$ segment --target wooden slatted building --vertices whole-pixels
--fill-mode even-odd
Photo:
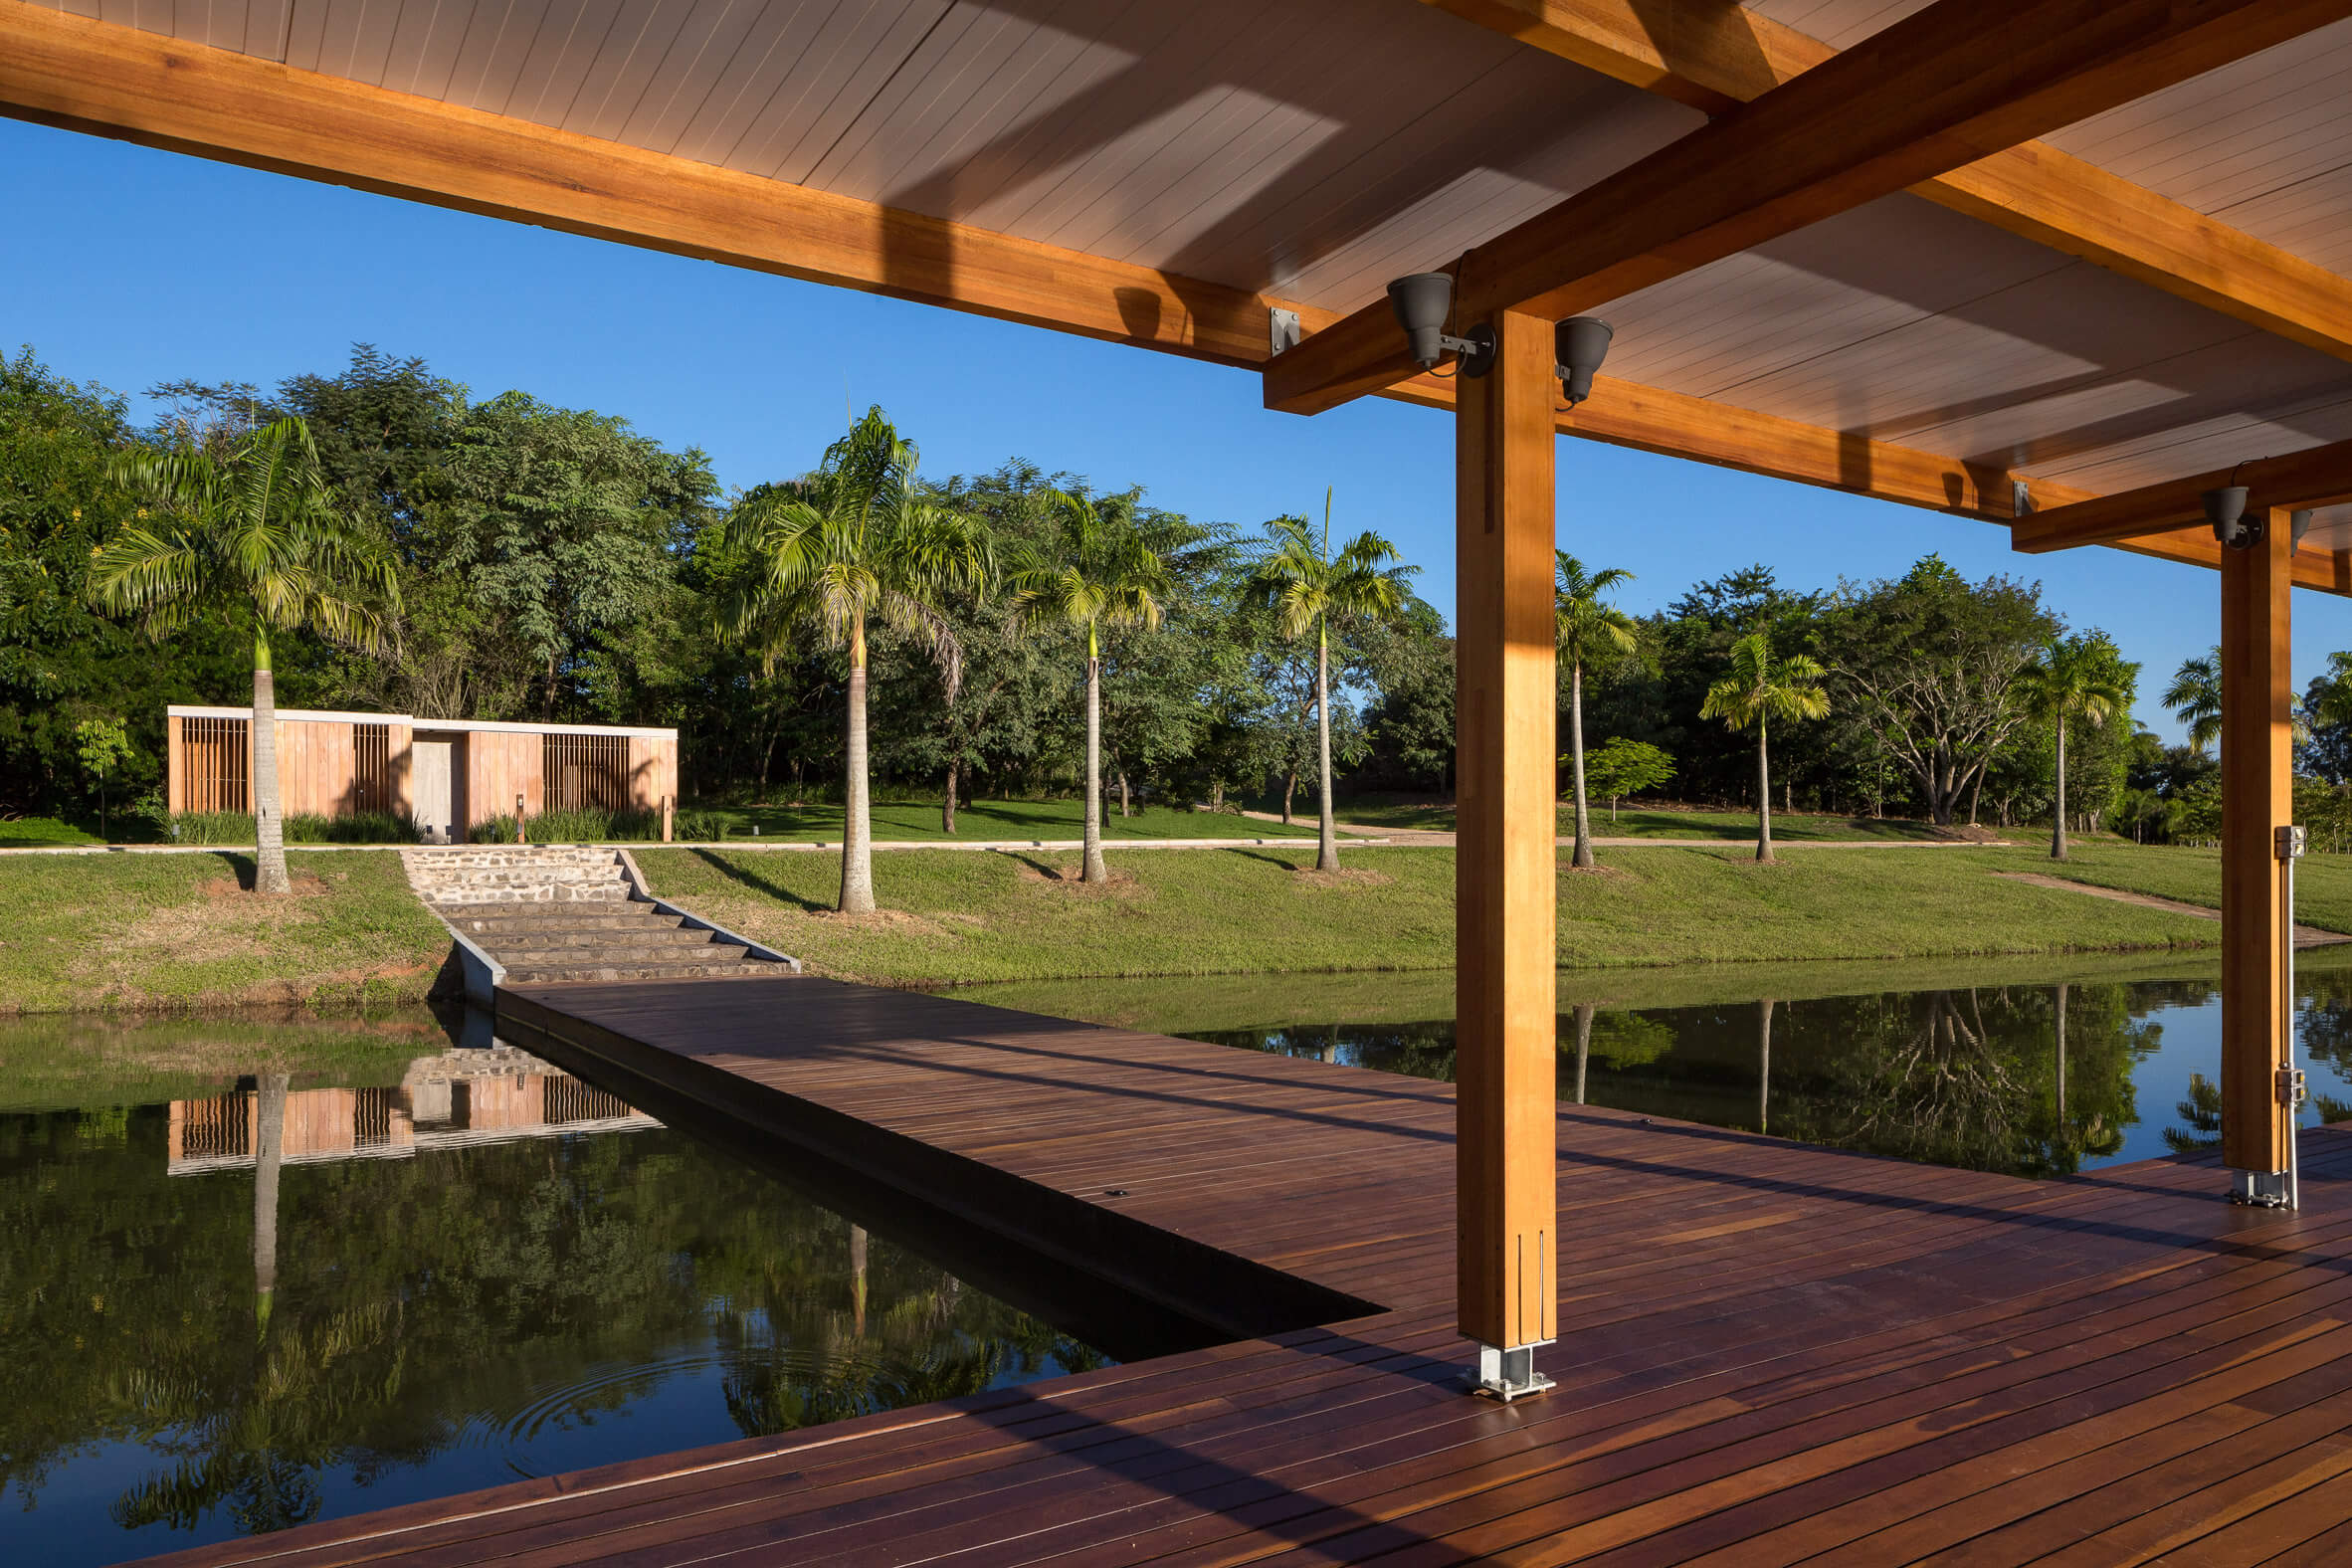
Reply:
[[[1553,559],[1559,433],[1637,447],[2002,525],[2025,550],[2098,543],[2218,571],[2226,687],[2225,1156],[2248,1196],[2275,1196],[2292,1151],[2276,1074],[2288,1025],[2275,831],[2287,823],[2289,587],[2352,591],[2352,0],[458,0],[408,7],[357,0],[0,0],[0,113],[314,179],[1235,366],[1234,394],[1306,415],[1373,394],[1454,410],[1457,429],[1460,825],[1459,1311],[1465,1337],[1516,1356],[1555,1331]],[[1411,356],[1382,286],[1432,271],[1451,278],[1450,332],[1483,347],[1476,376]],[[1563,404],[1554,324],[1589,311],[1614,325],[1614,347],[1586,402]],[[2200,512],[2236,480],[2250,529],[2228,549]]]
[[[330,817],[375,811],[410,818],[435,842],[463,842],[472,827],[515,810],[518,799],[526,817],[549,811],[658,811],[677,802],[678,738],[675,728],[568,725],[417,718],[413,716],[281,708],[276,716],[280,789],[285,814]],[[166,789],[171,812],[251,812],[251,708],[174,705],[167,708]]]

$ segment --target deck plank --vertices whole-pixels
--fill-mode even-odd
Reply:
[[[1560,1107],[1560,1342],[1541,1354],[1558,1390],[1507,1409],[1466,1397],[1453,1382],[1469,1351],[1453,1324],[1453,1099],[1444,1084],[804,977],[775,988],[686,983],[516,987],[503,1026],[519,1044],[623,1063],[690,1095],[726,1084],[729,1114],[770,1135],[810,1117],[912,1141],[1035,1198],[1040,1228],[1075,1201],[1361,1299],[1370,1314],[907,1411],[420,1503],[159,1558],[177,1568],[614,1564],[1236,1564],[1258,1562],[1952,1563],[2331,1560],[2347,1539],[2337,1492],[2352,1464],[2352,1131],[2306,1134],[2301,1214],[2233,1210],[2213,1159],[2156,1160],[2044,1183],[1873,1158],[1590,1106]]]

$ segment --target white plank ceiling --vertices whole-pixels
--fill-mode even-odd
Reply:
[[[1388,277],[1437,266],[1692,127],[1697,115],[1411,0],[30,0],[332,75],[1116,259],[1345,310],[1377,297]],[[1612,372],[1638,382],[2106,491],[2352,435],[2352,366],[1910,197],[1900,195],[1616,302]],[[2351,23],[2083,122],[2049,138],[2064,149],[2331,269],[2352,268],[2352,118],[2335,107],[2352,82]],[[1758,12],[1845,48],[1925,0],[1756,0]]]

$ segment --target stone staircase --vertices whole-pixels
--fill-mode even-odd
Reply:
[[[506,983],[773,977],[795,973],[790,965],[754,956],[746,948],[633,896],[633,887],[616,852],[584,847],[512,845],[402,852],[409,882],[426,905],[504,968]]]

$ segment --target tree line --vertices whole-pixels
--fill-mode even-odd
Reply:
[[[728,493],[699,450],[673,451],[614,416],[560,407],[515,390],[482,402],[423,363],[359,346],[335,372],[293,376],[275,388],[184,382],[154,388],[164,415],[137,427],[122,397],[57,376],[26,350],[0,368],[0,814],[154,814],[166,702],[238,701],[265,651],[276,701],[446,717],[676,725],[685,795],[704,801],[847,798],[859,788],[932,793],[951,832],[957,804],[990,793],[1296,809],[1303,795],[1444,797],[1452,790],[1453,647],[1389,542],[1343,526],[1344,491],[1323,512],[1240,523],[1189,518],[1122,489],[1013,459],[988,474],[924,478],[913,443],[876,409],[831,443],[816,432],[770,483]],[[1664,793],[1691,803],[2117,830],[2145,838],[2198,838],[2218,793],[2209,741],[2174,748],[2127,724],[2140,671],[2102,631],[2069,629],[2033,583],[1999,575],[1972,582],[1932,554],[1895,578],[1794,590],[1761,564],[1691,585],[1660,611],[1637,617],[1611,606],[1625,574],[1563,554],[1558,585],[1564,793],[1587,837],[1579,752],[1595,798]],[[215,593],[238,552],[200,560],[188,523],[297,470],[309,476],[314,526],[262,583]],[[2321,792],[2352,775],[2352,662],[2341,656],[2303,700],[2302,765]],[[2187,665],[2165,698],[2193,724],[2220,711]]]

